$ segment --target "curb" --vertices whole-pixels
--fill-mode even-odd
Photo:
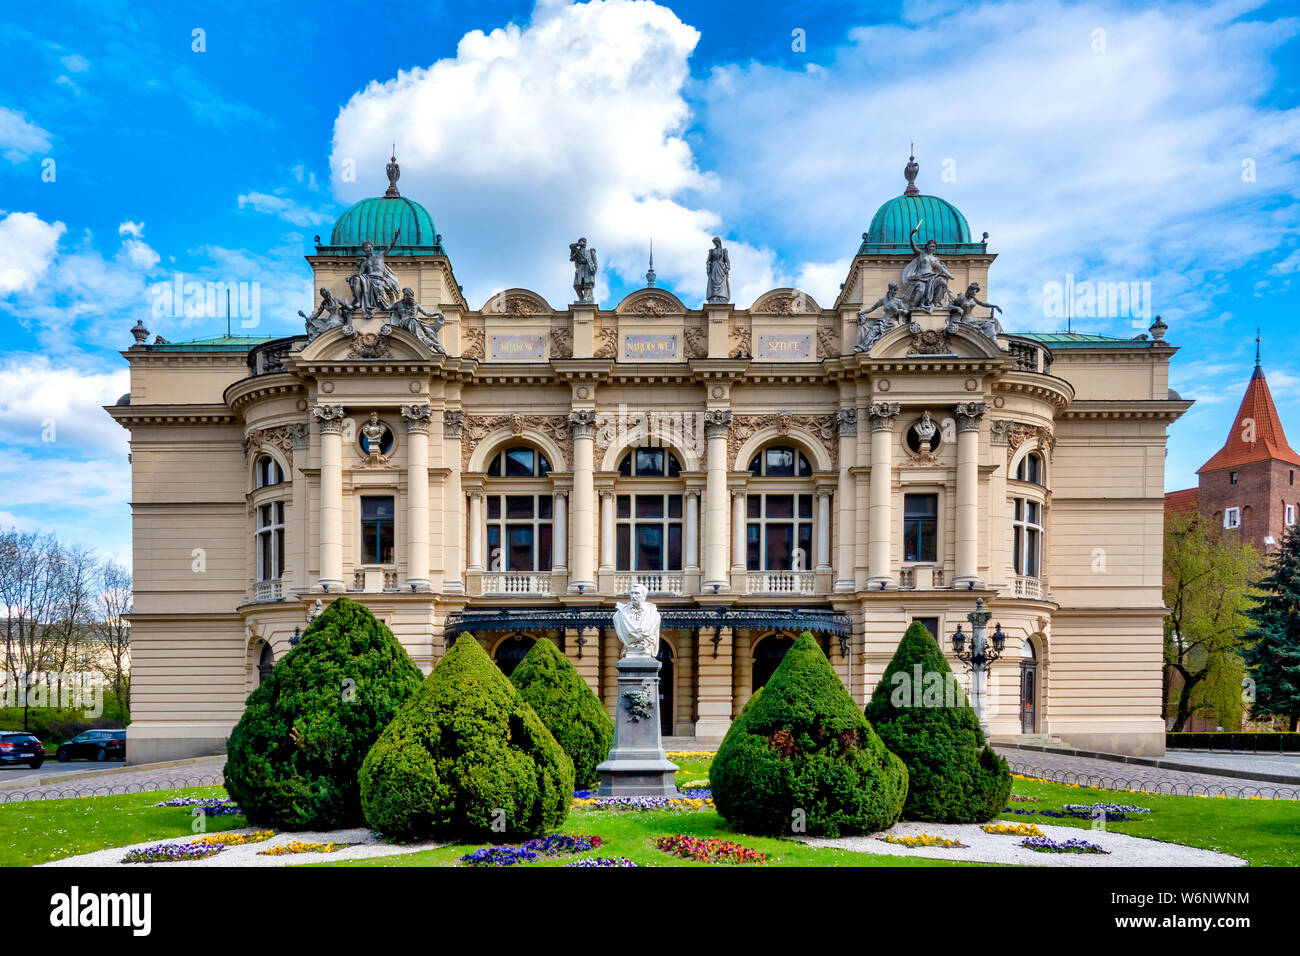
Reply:
[[[59,774],[40,774],[20,778],[0,784],[0,792],[15,790],[29,790],[45,786],[51,786],[63,781],[88,779],[138,771],[156,770],[187,766],[209,762],[215,757],[225,756],[222,753],[204,756],[143,764],[126,764],[116,767]]]
[[[992,746],[1025,751],[1042,752],[1070,756],[1095,759],[1172,771],[1189,772],[1204,776],[1213,776],[1289,785],[1293,786],[1300,785],[1300,776],[1253,772],[1232,768],[1214,768],[1167,759],[1088,751],[1064,747],[1002,743],[997,743]]]

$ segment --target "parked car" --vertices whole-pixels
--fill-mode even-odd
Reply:
[[[0,766],[9,766],[24,763],[35,769],[41,766],[45,757],[44,746],[38,737],[26,732],[0,732]]]
[[[63,762],[73,759],[89,759],[101,762],[108,760],[125,760],[126,730],[90,730],[82,733],[59,746],[56,755],[58,761]]]

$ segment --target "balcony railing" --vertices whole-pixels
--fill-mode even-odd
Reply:
[[[552,578],[549,572],[537,573],[515,572],[489,572],[482,575],[482,594],[522,594],[547,596],[552,594]]]
[[[255,602],[267,602],[280,600],[283,596],[282,584],[280,579],[269,580],[255,582],[253,598]]]
[[[351,591],[395,591],[400,590],[399,572],[392,570],[387,570],[380,568],[358,568],[353,570],[353,581]]]
[[[811,595],[816,593],[816,572],[806,571],[764,571],[762,572],[747,572],[745,589],[747,594]]]
[[[679,572],[642,572],[640,573],[619,573],[614,576],[614,588],[616,593],[620,595],[628,593],[634,584],[641,584],[650,595],[670,595],[679,596],[685,593],[685,576]]]
[[[1034,600],[1043,600],[1046,592],[1045,582],[1041,578],[1028,576],[1016,576],[1013,580],[1014,596]]]
[[[945,573],[942,567],[908,566],[899,569],[899,587],[905,589],[922,589],[943,588],[945,584]]]

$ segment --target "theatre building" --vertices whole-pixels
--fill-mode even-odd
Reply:
[[[986,719],[996,737],[1053,736],[1083,747],[1130,753],[1163,752],[1161,547],[1166,430],[1190,405],[1170,393],[1164,323],[1131,340],[1095,334],[1006,332],[987,312],[993,255],[953,205],[917,190],[909,163],[907,191],[876,211],[833,303],[792,288],[773,289],[751,302],[685,302],[653,280],[616,303],[552,303],[527,288],[467,302],[429,212],[399,192],[393,163],[388,192],[350,207],[307,258],[322,297],[306,331],[284,317],[285,335],[149,343],[143,322],[126,352],[131,388],[108,412],[131,433],[134,574],[132,761],[173,758],[219,750],[254,688],[322,606],[343,595],[368,605],[427,672],[460,633],[471,632],[507,672],[539,637],[553,639],[611,708],[619,646],[611,625],[612,606],[640,581],[662,613],[662,727],[669,736],[717,740],[799,633],[810,630],[857,701],[865,702],[910,621],[923,620],[952,656],[951,634],[982,598],[1007,640],[992,668]]]

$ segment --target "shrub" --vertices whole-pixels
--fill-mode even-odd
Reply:
[[[361,769],[361,797],[367,824],[392,838],[405,839],[432,837],[498,842],[550,833],[564,822],[574,792],[574,765],[542,721],[469,634],[460,637],[375,743]]]
[[[297,644],[276,664],[267,678],[249,696],[244,714],[229,737],[224,775],[227,792],[243,807],[250,824],[286,830],[327,829],[362,824],[358,774],[367,752],[398,709],[420,685],[422,674],[388,628],[363,605],[339,597],[314,620]]]
[[[614,724],[608,712],[569,660],[549,639],[538,639],[512,673],[510,681],[534,710],[573,762],[575,770],[575,787],[594,788],[600,781],[596,768],[608,756],[614,740]]]
[[[793,644],[760,695],[750,699],[725,736],[709,771],[714,802],[721,815],[743,832],[761,834],[790,833],[802,819],[809,835],[834,835],[880,831],[897,822],[907,793],[907,771],[900,759],[888,752],[847,691],[812,636],[806,632]]]
[[[914,621],[908,628],[864,712],[889,749],[901,757],[909,769],[910,788],[903,814],[907,819],[936,822],[977,823],[993,819],[1006,806],[1012,783],[1006,762],[988,746],[977,719],[935,639],[923,624]],[[922,687],[915,686],[918,670],[922,677]]]

